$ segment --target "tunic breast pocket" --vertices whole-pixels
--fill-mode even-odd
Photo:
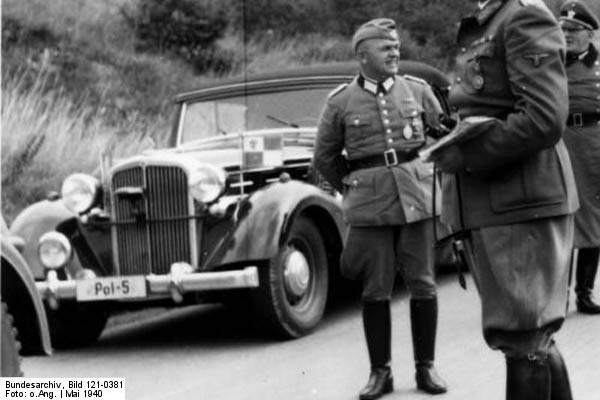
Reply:
[[[483,91],[491,91],[495,82],[500,80],[498,78],[494,79],[493,68],[494,68],[495,40],[486,38],[475,42],[466,52],[465,56],[464,73],[460,83],[467,93],[474,94]]]
[[[360,114],[355,114],[345,117],[344,123],[345,121],[346,132],[352,137],[356,138],[370,135],[371,133],[372,118],[370,115]]]

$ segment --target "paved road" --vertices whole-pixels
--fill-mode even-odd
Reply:
[[[330,312],[318,331],[300,340],[281,342],[268,341],[253,331],[244,319],[219,307],[197,307],[173,311],[164,316],[128,326],[112,328],[104,334],[99,343],[89,348],[57,353],[51,357],[32,357],[24,359],[24,369],[28,377],[126,377],[127,400],[179,399],[220,400],[260,399],[265,400],[356,399],[358,392],[366,380],[368,360],[363,338],[358,302],[338,306]],[[440,293],[441,306],[437,367],[450,386],[449,393],[434,398],[451,400],[480,399],[504,399],[504,363],[500,353],[487,350],[480,333],[479,301],[471,281],[467,292],[461,290],[452,275],[441,278]],[[600,317],[584,316],[571,311],[565,325],[556,338],[569,366],[575,398],[579,400],[600,400]],[[404,292],[400,291],[393,301],[393,366],[396,390],[384,399],[432,399],[427,395],[417,392],[414,387],[411,346],[408,321],[408,301]]]

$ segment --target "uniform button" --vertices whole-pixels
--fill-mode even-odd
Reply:
[[[379,97],[383,97],[384,94],[381,92],[379,93]]]
[[[389,125],[390,122],[389,119],[384,119],[384,121],[383,121],[385,125]]]
[[[385,117],[386,116],[388,115],[388,111],[387,110],[383,110],[382,113]]]
[[[410,211],[414,211],[415,210],[415,206],[411,205],[410,207]]]
[[[384,99],[382,99],[380,103],[383,105],[387,104],[386,103],[386,100]]]
[[[392,144],[393,143],[393,139],[391,138],[389,138],[388,141],[388,143]]]
[[[457,77],[456,80],[457,83],[460,83],[462,81],[461,77]]]
[[[386,133],[389,134],[393,133],[392,132],[392,130],[388,128],[387,130],[386,128]]]
[[[600,71],[596,71],[595,74],[596,76],[600,76]]]
[[[463,47],[462,49],[461,47],[461,52],[464,53],[465,53],[467,49]]]

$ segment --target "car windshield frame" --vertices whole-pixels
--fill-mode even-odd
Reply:
[[[253,100],[263,99],[275,95],[291,94],[291,98],[299,92],[312,92],[322,90],[319,108],[325,103],[327,93],[338,85],[348,82],[354,77],[350,74],[335,74],[337,75],[308,76],[261,80],[212,87],[199,91],[181,95],[178,100],[180,104],[179,111],[176,138],[177,146],[186,146],[192,143],[230,134],[239,134],[246,131],[261,130],[278,127],[288,127],[297,128],[316,127],[316,114],[313,119],[312,125],[306,124],[298,124],[298,121],[289,120],[276,112],[272,113],[263,113],[262,118],[271,120],[270,125],[266,126],[252,126],[248,121],[247,114],[238,122],[238,126],[233,129],[222,129],[219,135],[218,128],[214,127],[212,134],[190,140],[186,139],[184,130],[186,127],[188,107],[199,103],[210,104],[235,104],[240,106],[240,111],[254,113],[251,106],[249,111],[247,106],[253,104]]]

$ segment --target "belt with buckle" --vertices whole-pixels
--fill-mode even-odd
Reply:
[[[383,166],[390,167],[411,161],[416,158],[416,152],[410,151],[404,152],[391,149],[381,153],[357,159],[347,160],[348,166],[350,171],[369,168],[379,167]]]
[[[568,126],[573,126],[578,127],[596,124],[600,122],[600,113],[571,113],[568,117],[566,122]]]

